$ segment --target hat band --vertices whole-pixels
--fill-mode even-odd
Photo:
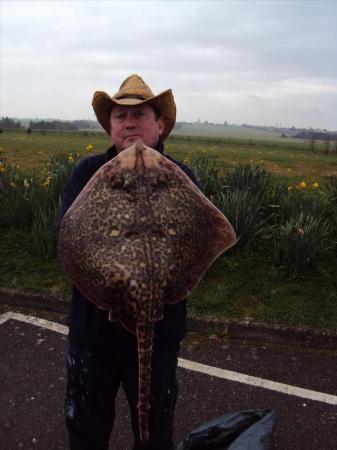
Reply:
[[[128,94],[130,95],[126,94],[121,96],[115,97],[116,100],[126,99],[128,98],[132,99],[145,100],[147,99],[143,97],[145,96],[138,95]]]

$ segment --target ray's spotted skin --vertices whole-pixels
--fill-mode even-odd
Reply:
[[[139,362],[139,401],[138,405],[140,434],[142,440],[148,440],[148,423],[152,346],[155,323],[163,317],[163,304],[172,304],[184,299],[198,283],[213,261],[236,242],[235,233],[225,217],[199,190],[181,169],[158,152],[140,143],[136,143],[105,164],[89,181],[63,218],[58,235],[59,254],[66,272],[78,289],[99,308],[109,311],[109,319],[118,321],[128,330],[137,335]]]

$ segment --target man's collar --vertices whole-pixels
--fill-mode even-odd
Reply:
[[[107,151],[107,155],[109,160],[117,156],[117,151],[115,145],[112,145]],[[164,150],[164,145],[162,140],[159,140],[158,143],[155,148],[159,153],[163,154]]]

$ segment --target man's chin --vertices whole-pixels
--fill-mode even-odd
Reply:
[[[137,142],[143,142],[141,136],[133,136],[124,140],[123,147],[123,149],[125,149],[131,146]]]

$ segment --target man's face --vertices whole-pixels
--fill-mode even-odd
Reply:
[[[164,122],[162,118],[157,119],[153,108],[149,105],[144,105],[126,106],[118,105],[114,106],[111,112],[110,120],[111,130],[111,137],[118,153],[131,146],[137,141],[141,140],[145,145],[153,148],[157,145],[158,141],[164,130]]]

